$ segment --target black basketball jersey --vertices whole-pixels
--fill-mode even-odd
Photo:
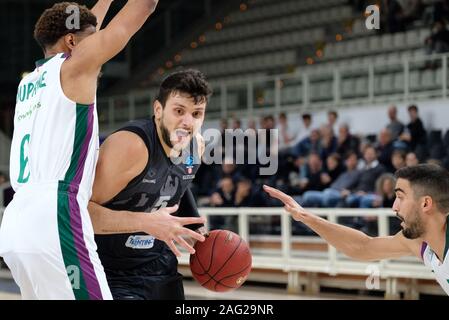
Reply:
[[[195,138],[179,158],[173,159],[166,156],[158,136],[154,118],[132,121],[117,131],[129,131],[138,135],[145,143],[148,149],[149,160],[143,172],[132,180],[123,190],[104,206],[113,210],[123,210],[135,212],[147,212],[148,214],[162,208],[179,204],[181,198],[195,176],[200,164],[200,158],[198,154],[198,144]],[[96,235],[95,239],[98,246],[98,253],[105,269],[116,270],[131,269],[146,265],[163,254],[172,254],[164,242],[144,233],[129,234]]]

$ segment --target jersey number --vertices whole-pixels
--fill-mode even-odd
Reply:
[[[21,142],[20,151],[20,171],[18,181],[18,183],[27,183],[29,179],[30,175],[30,172],[28,168],[28,173],[25,177],[25,172],[28,166],[29,158],[25,154],[25,146],[28,146],[30,141],[30,134],[26,134],[23,138]]]

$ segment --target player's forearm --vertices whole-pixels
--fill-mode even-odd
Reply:
[[[345,226],[333,223],[315,215],[310,214],[302,221],[316,233],[339,251],[351,258],[359,260],[370,260],[368,255],[369,253],[366,249],[366,245],[371,238],[362,232]]]
[[[97,31],[99,31],[100,30],[103,23],[105,17],[111,5],[114,0],[98,0],[96,4],[91,10],[91,11],[97,18]]]
[[[115,211],[104,207],[90,200],[88,208],[95,234],[112,234],[135,233],[143,231],[142,223],[144,219],[143,218],[144,213],[139,213],[127,211]]]

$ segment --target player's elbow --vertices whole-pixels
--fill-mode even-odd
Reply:
[[[158,0],[145,0],[146,8],[148,9],[148,13],[152,14],[155,10],[157,6],[158,2]]]

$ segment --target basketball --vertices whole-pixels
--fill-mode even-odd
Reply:
[[[197,242],[195,246],[196,253],[190,256],[190,267],[193,277],[201,286],[212,291],[219,292],[224,292],[234,290],[240,287],[246,280],[251,270],[252,264],[252,258],[249,247],[245,241],[236,233],[226,230],[212,230],[209,234],[204,242]]]

